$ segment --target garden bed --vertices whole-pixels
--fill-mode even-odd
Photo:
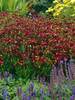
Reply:
[[[68,80],[72,80],[71,64],[71,59],[74,59],[75,55],[75,19],[47,19],[43,17],[39,17],[39,16],[35,18],[32,17],[32,18],[21,16],[16,13],[10,14],[12,13],[3,12],[1,13],[0,14],[0,69],[1,75],[0,86],[1,90],[0,95],[2,99],[3,97],[8,95],[9,98],[10,96],[10,100],[18,100],[15,98],[22,98],[22,96],[23,94],[23,97],[32,98],[32,100],[36,98],[39,100],[39,98],[47,100],[51,98],[51,100],[52,100],[52,95],[56,97],[56,98],[61,97],[65,100],[64,98],[69,99],[71,95],[74,95],[74,93],[72,93],[72,82],[69,88],[68,86],[68,82],[71,82]],[[52,80],[50,79],[52,78],[56,78],[56,76],[59,76],[63,78],[61,75],[61,72],[64,77],[63,81],[65,81],[65,79],[68,79],[67,83],[63,84],[63,83],[60,85],[55,82],[55,83],[50,84]],[[44,80],[46,87],[44,86],[43,82],[40,82],[40,77],[44,78]],[[18,91],[16,90],[19,88],[21,93],[17,94]],[[7,75],[9,72],[10,76],[9,77],[3,73],[5,73],[5,71]],[[59,91],[59,88],[62,88],[61,93],[60,95]],[[30,87],[30,91],[28,92],[27,93],[27,89]],[[57,84],[53,86],[57,86],[56,88],[54,87],[52,87],[53,84]],[[37,77],[39,77],[39,80],[37,80]],[[22,89],[23,89],[23,93],[22,94]],[[43,90],[45,87],[45,91]],[[36,89],[36,93],[34,90]],[[50,89],[50,90],[47,89],[51,88]],[[56,90],[51,90],[54,89]],[[55,73],[55,77],[54,76]],[[34,87],[33,85],[34,83]],[[46,90],[46,94],[45,92]],[[26,93],[26,97],[25,95]]]

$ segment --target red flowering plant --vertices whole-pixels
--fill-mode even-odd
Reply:
[[[14,67],[12,67],[12,68],[16,68],[16,65],[18,68],[19,64],[21,66],[23,66],[20,71],[20,72],[24,73],[21,71],[24,66],[25,70],[27,67],[29,70],[29,74],[30,72],[30,65],[32,70],[33,69],[36,73],[49,73],[50,70],[52,65],[58,63],[56,62],[60,62],[62,59],[66,58],[71,55],[72,56],[75,52],[75,28],[74,18],[72,22],[70,22],[59,20],[51,20],[40,17],[34,19],[25,17],[22,17],[15,14],[6,14],[6,16],[3,16],[5,15],[1,13],[0,16],[0,53],[2,56],[4,60],[4,65],[7,66],[8,66],[7,64],[9,61],[9,65]],[[9,58],[9,60],[8,61],[5,59]],[[3,62],[0,63],[3,64]],[[9,69],[13,70],[11,68]],[[32,71],[31,71],[32,73],[34,72]],[[69,24],[71,25],[68,25]],[[35,70],[36,69],[38,70]]]

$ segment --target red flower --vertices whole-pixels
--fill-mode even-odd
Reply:
[[[63,54],[59,52],[56,52],[54,57],[56,61],[60,61],[63,57]]]
[[[22,60],[23,59],[24,59],[28,58],[29,54],[28,56],[28,52],[25,52],[21,53]]]
[[[16,41],[12,38],[4,38],[3,37],[2,42],[8,43],[12,43]]]
[[[3,61],[4,60],[0,59],[0,65],[3,65]]]
[[[36,43],[36,39],[34,38],[32,38],[28,40],[28,44],[32,44]]]
[[[23,34],[26,36],[28,36],[32,33],[28,31]]]
[[[0,16],[4,16],[4,17],[8,16],[8,13],[6,12],[2,12],[1,11]]]
[[[0,35],[4,34],[5,32],[5,30],[0,30]]]
[[[40,50],[36,49],[35,51],[34,49],[34,54],[37,55],[40,53]]]
[[[46,36],[46,33],[39,33],[39,36],[43,38],[47,37]]]
[[[42,41],[41,44],[41,46],[47,46],[49,44],[46,42]]]
[[[43,64],[44,63],[48,60],[44,57],[40,57],[39,60],[39,62]]]

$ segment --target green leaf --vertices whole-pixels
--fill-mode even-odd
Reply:
[[[22,44],[21,43],[19,50],[22,52],[26,51],[25,50],[25,46]]]

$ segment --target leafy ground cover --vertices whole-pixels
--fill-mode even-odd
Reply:
[[[35,100],[33,99],[40,100],[52,100],[51,97],[50,87],[50,83],[48,83],[44,80],[42,78],[39,80],[31,80],[25,81],[24,79],[20,78],[17,80],[14,78],[12,78],[12,75],[7,76],[7,74],[5,71],[4,75],[5,73],[5,77],[1,79],[0,80],[0,100],[6,100],[7,97],[7,100]],[[64,100],[70,100],[71,97],[75,95],[75,89],[74,84],[75,86],[75,81],[69,82],[71,81],[66,82],[68,81],[64,81],[61,85],[55,84],[53,88],[53,92],[55,93],[55,97],[56,99],[54,100],[58,100],[59,97],[63,98],[61,99]]]

